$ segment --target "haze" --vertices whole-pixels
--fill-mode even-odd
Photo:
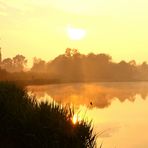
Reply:
[[[99,53],[106,53],[112,55],[114,61],[126,60],[127,61],[134,59],[138,62],[147,61],[148,57],[148,45],[147,41],[148,35],[148,1],[144,0],[84,0],[70,0],[72,1],[64,0],[56,0],[52,1],[48,0],[41,1],[43,0],[0,0],[0,21],[1,19],[0,28],[0,45],[3,51],[3,58],[8,57],[12,57],[19,53],[24,55],[25,57],[30,58],[36,56],[46,60],[52,59],[58,55],[64,52],[67,47],[74,48],[78,48],[82,53],[86,54],[90,52]],[[70,24],[75,28],[80,28],[86,31],[87,33],[85,37],[78,40],[72,40],[68,37],[67,32],[67,25]]]

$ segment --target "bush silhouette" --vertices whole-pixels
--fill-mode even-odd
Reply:
[[[36,98],[33,96],[29,96],[26,89],[24,87],[8,82],[0,82],[0,147],[3,148],[33,148],[92,148],[96,147],[96,137],[93,133],[93,129],[91,125],[91,122],[87,122],[83,120],[78,122],[74,125],[71,120],[73,115],[72,110],[62,107],[54,102],[52,103],[45,102],[41,102],[40,104],[36,102]]]

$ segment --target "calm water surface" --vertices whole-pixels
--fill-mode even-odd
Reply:
[[[28,86],[28,90],[35,94],[40,102],[46,100],[50,101],[53,99],[57,102],[64,104],[64,105],[69,104],[73,104],[78,113],[80,110],[79,117],[81,118],[85,116],[88,120],[92,119],[95,128],[95,132],[98,133],[99,137],[97,141],[98,147],[103,141],[103,148],[148,148],[148,82],[124,82],[120,83],[119,82],[115,83],[93,83],[85,84],[81,83],[73,84],[46,85],[36,86]]]

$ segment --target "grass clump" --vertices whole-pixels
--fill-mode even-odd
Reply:
[[[40,104],[36,102],[36,98],[28,95],[27,91],[24,87],[8,82],[0,82],[0,147],[11,148],[52,148],[96,148],[96,137],[93,133],[93,129],[90,122],[86,122],[83,120],[74,124],[73,124],[71,120],[73,115],[70,110],[55,103],[41,102]]]

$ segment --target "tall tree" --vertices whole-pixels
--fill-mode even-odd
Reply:
[[[14,57],[13,58],[14,71],[19,72],[24,70],[24,69],[27,64],[27,61],[25,57],[26,56],[20,55],[19,54]]]
[[[13,60],[10,58],[6,58],[2,61],[1,65],[2,69],[4,69],[8,71],[9,72],[13,72],[14,71],[13,64]]]

